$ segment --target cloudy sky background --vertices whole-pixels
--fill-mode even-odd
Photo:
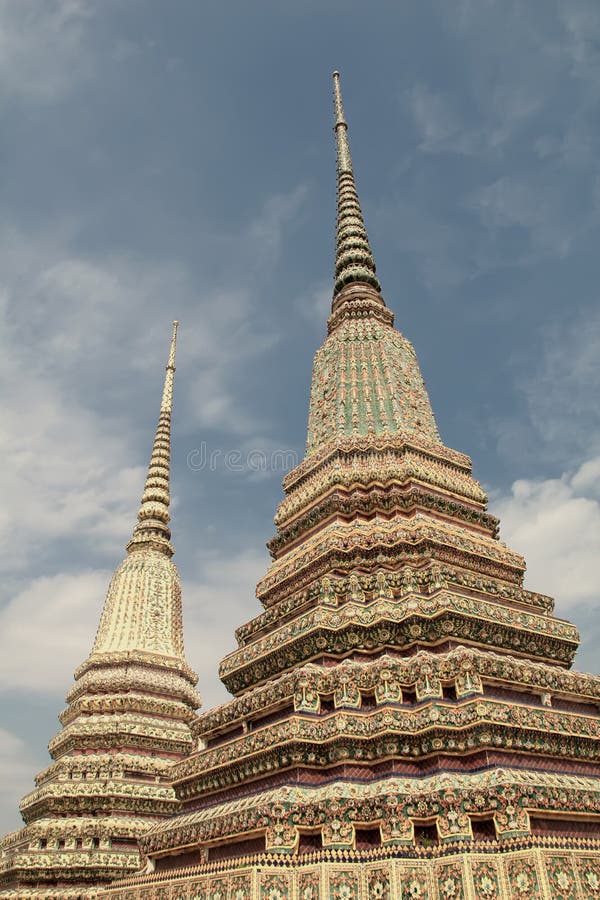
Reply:
[[[557,597],[557,613],[578,623],[583,637],[576,667],[599,672],[600,392],[600,7],[596,0],[427,0],[365,4],[344,0],[288,2],[214,0],[0,0],[0,364],[2,469],[0,623],[0,831],[18,826],[17,802],[48,759],[46,750],[75,667],[89,652],[108,582],[134,522],[156,421],[172,318],[181,319],[174,420],[173,533],[184,589],[187,654],[207,706],[226,697],[217,677],[218,659],[233,647],[233,629],[259,612],[253,586],[264,570],[283,471],[227,470],[225,452],[303,452],[312,355],[324,336],[331,286],[335,193],[330,71],[340,69],[359,191],[386,299],[401,330],[414,341],[445,444],[469,453],[503,523],[502,538],[528,557],[528,585]],[[210,470],[195,453],[220,453]]]

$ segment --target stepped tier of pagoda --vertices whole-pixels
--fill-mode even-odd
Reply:
[[[498,539],[498,522],[487,510],[487,496],[472,475],[469,457],[442,444],[412,344],[393,327],[393,317],[382,296],[356,191],[337,73],[334,77],[338,174],[337,243],[334,294],[327,339],[314,358],[306,458],[283,480],[285,496],[276,515],[277,535],[268,543],[273,562],[256,589],[264,611],[237,631],[238,648],[221,663],[220,674],[233,699],[198,718],[198,749],[173,767],[171,777],[182,811],[149,831],[140,843],[149,860],[145,874],[115,885],[102,895],[118,898],[254,898],[314,900],[321,898],[569,898],[600,897],[600,678],[569,671],[579,639],[574,625],[554,616],[552,599],[523,588],[525,561]]]
[[[7,836],[0,844],[0,898],[79,898],[94,895],[98,886],[140,869],[139,839],[152,825],[181,808],[169,776],[173,763],[187,756],[193,745],[192,730],[200,700],[195,688],[197,678],[184,659],[179,573],[171,560],[169,512],[170,433],[176,334],[175,322],[158,425],[140,510],[126,558],[115,572],[109,588],[93,650],[77,671],[60,720],[63,728],[48,746],[54,762],[36,777],[36,787],[20,804],[26,827]]]

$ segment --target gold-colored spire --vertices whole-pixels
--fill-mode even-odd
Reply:
[[[356,283],[368,284],[380,292],[380,284],[376,275],[376,268],[364,222],[356,188],[348,140],[348,128],[345,120],[341,93],[339,71],[333,72],[335,120],[334,130],[336,135],[338,196],[336,255],[335,268],[334,299],[345,285]]]
[[[169,527],[169,502],[171,421],[178,321],[174,321],[172,337],[167,365],[158,423],[141,504],[133,534],[127,546],[128,553],[150,548],[161,551],[170,558],[175,551],[170,543],[171,533]]]

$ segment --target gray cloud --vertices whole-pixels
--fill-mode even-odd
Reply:
[[[564,321],[558,319],[544,328],[533,353],[512,363],[512,374],[522,404],[512,417],[493,419],[490,426],[497,437],[501,452],[510,459],[528,459],[530,467],[537,458],[539,464],[549,460],[553,465],[573,469],[598,453],[600,446],[600,416],[597,399],[600,388],[600,371],[597,364],[600,354],[600,314],[590,311]]]
[[[45,0],[44,4],[31,0],[0,0],[0,98],[47,103],[55,101],[73,89],[79,81],[90,74],[89,56],[86,52],[86,43],[93,13],[93,5],[87,0]]]
[[[8,730],[0,728],[0,829],[4,833],[10,830],[15,830],[23,824],[18,811],[18,805],[23,795],[31,790],[34,775],[39,769],[41,760],[23,740]]]

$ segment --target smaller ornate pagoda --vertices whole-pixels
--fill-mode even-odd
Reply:
[[[63,727],[48,745],[54,762],[36,777],[36,787],[20,804],[26,825],[0,842],[0,898],[80,898],[92,895],[98,886],[140,868],[139,839],[156,821],[177,811],[179,804],[167,774],[173,763],[185,757],[192,748],[191,727],[201,700],[195,688],[197,677],[184,658],[180,581],[170,541],[169,510],[170,435],[177,325],[175,321],[167,367],[158,425],[137,523],[127,547],[127,555],[112,577],[92,653],[75,672],[75,682],[67,697],[68,707],[59,715]]]

